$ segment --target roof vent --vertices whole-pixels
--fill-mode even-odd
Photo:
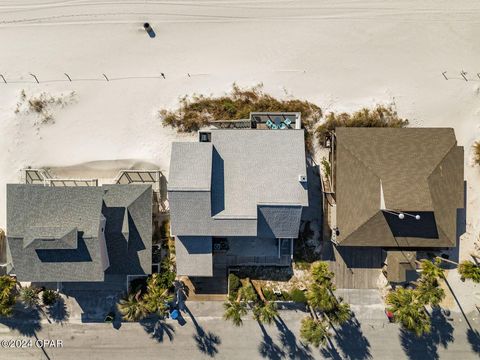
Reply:
[[[202,142],[211,142],[211,133],[209,132],[199,132],[199,141]]]
[[[305,175],[299,175],[298,178],[299,182],[304,183],[308,182],[307,181],[307,176]]]

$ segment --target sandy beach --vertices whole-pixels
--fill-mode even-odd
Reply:
[[[121,168],[143,165],[162,169],[168,177],[170,143],[177,138],[194,138],[163,127],[157,113],[160,108],[175,108],[181,95],[197,93],[218,95],[230,90],[233,82],[245,87],[263,83],[265,91],[279,97],[297,97],[317,103],[325,111],[352,111],[377,104],[393,104],[401,116],[408,118],[412,126],[454,127],[460,145],[465,147],[465,174],[468,186],[467,231],[462,240],[462,252],[469,254],[480,231],[480,168],[472,166],[471,145],[480,135],[480,16],[480,3],[476,1],[356,1],[249,1],[245,0],[167,1],[97,1],[11,0],[0,2],[0,72],[8,83],[0,82],[0,226],[5,226],[5,183],[19,182],[21,169],[27,166],[51,168],[63,176],[109,176]],[[36,115],[15,111],[22,90],[33,96],[44,92],[54,96],[75,92],[75,101],[65,106],[52,108],[53,122],[39,125]],[[141,27],[146,20],[151,24],[156,35],[151,39]]]

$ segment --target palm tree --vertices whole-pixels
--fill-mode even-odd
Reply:
[[[9,316],[12,314],[14,305],[16,300],[16,280],[12,277],[6,275],[4,276],[0,276],[0,316]]]
[[[42,292],[42,301],[43,305],[47,306],[51,306],[56,303],[56,302],[59,298],[60,297],[58,293],[53,290],[49,289],[47,289]]]
[[[422,270],[422,275],[421,273],[422,278],[430,280],[444,278],[444,271],[443,269],[439,267],[441,260],[438,258],[436,258],[433,263],[431,260],[423,259],[420,262],[420,266]]]
[[[314,263],[311,267],[311,275],[314,281],[315,282],[326,287],[330,289],[335,290],[332,280],[335,274],[329,270],[328,263],[320,261]]]
[[[418,292],[418,298],[421,303],[434,307],[438,306],[445,297],[445,291],[439,285],[437,280],[435,279],[421,278],[416,284],[417,286],[415,290]]]
[[[118,310],[122,315],[124,320],[131,321],[137,321],[145,317],[148,313],[148,309],[140,298],[140,290],[137,294],[131,293],[125,298],[120,300],[117,306]]]
[[[255,305],[253,309],[253,318],[261,323],[271,324],[278,315],[278,309],[276,303],[268,301],[264,302],[260,302]]]
[[[330,323],[333,325],[333,324],[340,325],[346,322],[350,319],[352,315],[349,304],[345,303],[344,304],[342,300],[341,297],[339,302],[338,300],[335,306],[331,311],[327,311],[325,314]]]
[[[316,310],[326,311],[330,311],[334,309],[336,305],[337,301],[329,289],[322,285],[317,283],[313,283],[308,290],[306,295],[307,299],[309,305]]]
[[[157,288],[153,288],[148,290],[146,294],[143,296],[142,301],[145,307],[149,313],[155,313],[161,316],[165,316],[168,312],[168,303],[171,299],[171,296],[168,295],[168,289]]]
[[[39,289],[36,288],[32,286],[28,286],[20,289],[20,299],[25,306],[31,308],[36,308],[39,304]]]
[[[245,285],[244,285],[238,290],[237,301],[243,300],[244,301],[248,302],[252,301],[256,301],[258,298],[257,294],[254,288],[250,282],[249,280]]]
[[[6,299],[10,298],[16,287],[16,281],[13,277],[6,275],[2,276],[0,276],[0,301],[6,300]]]
[[[147,293],[143,296],[142,301],[146,309],[151,313],[156,313],[161,316],[165,316],[168,312],[168,301],[171,301],[172,297],[168,293],[168,289],[163,288],[161,285],[161,276],[157,273],[149,277],[147,281]]]
[[[310,317],[306,317],[301,321],[300,337],[306,342],[316,347],[325,346],[327,342],[331,335],[328,330],[329,329],[328,325],[325,321],[314,319]]]
[[[245,316],[247,313],[247,307],[245,302],[241,301],[226,301],[224,304],[224,310],[225,308],[224,316],[223,316],[225,320],[231,320],[232,322],[235,326],[239,326],[243,325],[242,316]]]
[[[393,313],[395,322],[400,323],[406,330],[413,331],[418,337],[424,334],[430,332],[430,319],[424,307],[424,303],[419,300],[419,293],[414,290],[401,288],[397,288],[396,290],[391,292],[387,295],[386,302],[390,306],[387,310]]]
[[[480,283],[480,266],[477,265],[471,261],[467,260],[460,262],[458,269],[462,281],[465,281],[465,279],[470,279],[474,282],[476,283]]]

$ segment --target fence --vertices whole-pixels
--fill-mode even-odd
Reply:
[[[289,266],[291,262],[291,255],[284,255],[279,257],[271,256],[241,256],[227,255],[226,258],[227,262],[227,266],[254,266],[258,265],[267,266]]]
[[[470,81],[480,81],[480,73],[477,72],[475,75],[469,75],[469,73],[463,70],[458,73],[460,76],[459,78],[456,72],[452,74],[454,75],[448,74],[448,71],[444,71],[441,73],[444,79],[447,80],[459,80],[467,82]]]
[[[68,73],[64,73],[59,77],[46,79],[41,76],[37,74],[29,73],[30,80],[26,80],[23,78],[10,78],[4,74],[0,74],[0,85],[3,81],[4,84],[19,83],[36,83],[63,82],[96,81],[105,82],[126,80],[143,79],[166,79],[166,74],[162,72],[161,73],[153,75],[137,76],[139,75],[123,75],[114,77],[104,73],[96,75],[93,77],[85,77],[79,78],[75,77]],[[190,78],[194,76],[205,75],[208,74],[192,74],[188,73],[184,76]]]

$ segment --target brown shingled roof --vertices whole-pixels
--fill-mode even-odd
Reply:
[[[336,128],[336,188],[337,222],[340,234],[337,238],[339,245],[354,246],[450,247],[456,244],[456,210],[463,207],[464,186],[463,167],[463,147],[457,146],[453,129],[447,128]],[[408,216],[399,222],[396,216],[381,210],[381,188],[383,189],[385,209],[422,215],[421,220],[416,220]]]

